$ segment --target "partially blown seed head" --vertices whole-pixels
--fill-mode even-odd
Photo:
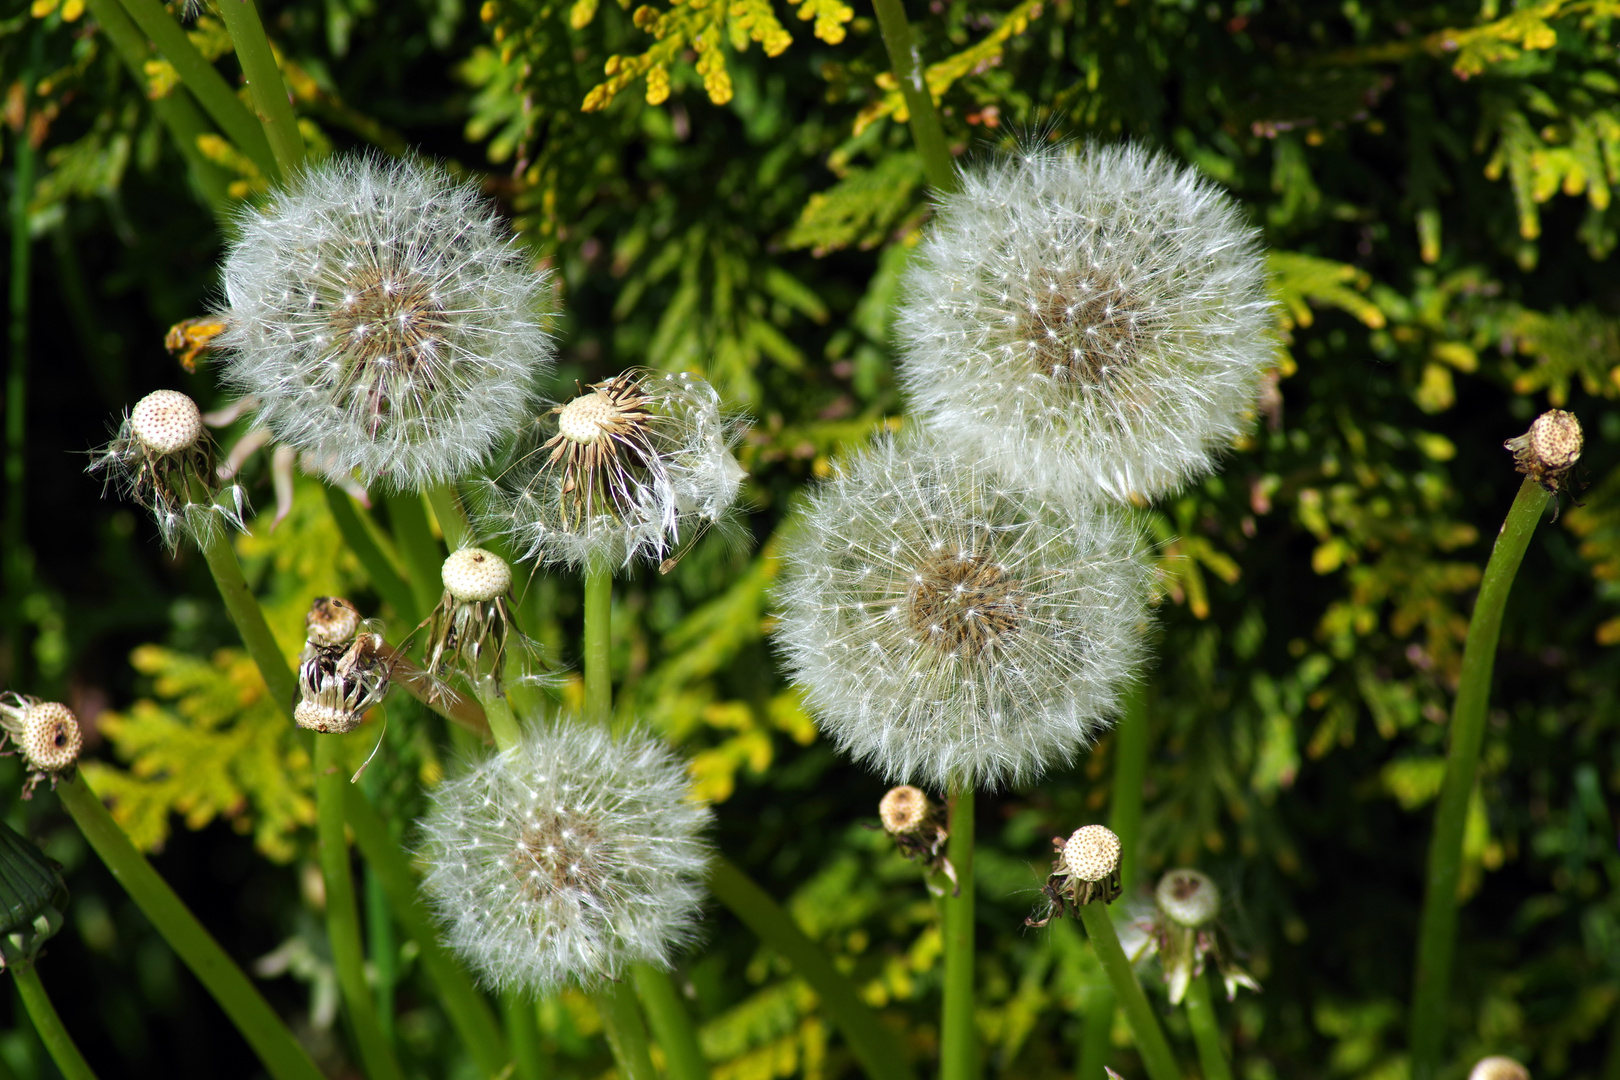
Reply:
[[[719,396],[706,382],[689,374],[630,371],[584,389],[578,396],[540,416],[516,449],[512,464],[483,486],[481,502],[488,527],[511,538],[527,557],[572,566],[624,566],[637,559],[659,562],[714,524],[723,524],[739,493],[744,472],[730,451],[740,430],[721,416]]]
[[[280,440],[299,449],[333,475],[405,490],[453,479],[480,462],[503,436],[518,426],[552,360],[552,344],[540,321],[549,288],[484,199],[436,165],[344,155],[309,168],[261,209],[244,215],[224,269],[227,329],[216,343],[228,353],[227,379],[260,402],[261,417]]]
[[[1054,761],[1066,761],[1100,731],[1143,654],[1148,574],[1136,530],[1120,512],[1101,507],[1082,514],[1044,500],[974,459],[955,455],[931,439],[883,440],[857,456],[811,497],[801,525],[785,547],[777,644],[817,723],[843,748],[891,778],[948,789],[959,783],[987,787],[1030,779]]]
[[[962,170],[962,189],[942,199],[935,223],[913,257],[897,328],[903,346],[900,376],[916,414],[932,428],[976,445],[1008,471],[1046,490],[1082,496],[1098,489],[1117,497],[1163,493],[1212,468],[1212,457],[1241,433],[1275,353],[1263,263],[1256,232],[1243,223],[1236,202],[1196,174],[1137,147],[1030,150]]]
[[[616,741],[602,730],[576,722],[530,729],[520,746],[489,757],[433,793],[433,809],[422,824],[428,871],[423,883],[455,949],[489,986],[543,994],[567,985],[591,986],[623,976],[630,965],[642,961],[667,969],[676,953],[692,936],[710,849],[701,837],[712,816],[706,807],[688,800],[685,771],[669,749],[644,733]]]

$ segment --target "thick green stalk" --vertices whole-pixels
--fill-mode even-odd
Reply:
[[[217,525],[207,531],[201,548],[229,615],[250,655],[257,665],[273,699],[290,714],[298,691],[297,679],[269,628],[261,608],[249,589],[225,528]]]
[[[24,962],[11,966],[17,988],[33,1024],[46,1048],[65,1080],[95,1080],[95,1075],[63,1024],[40,980],[33,962]]]
[[[1121,839],[1121,884],[1126,895],[1132,891],[1139,862],[1138,841],[1143,810],[1143,794],[1148,756],[1148,730],[1146,710],[1146,683],[1140,683],[1129,692],[1114,735],[1114,774],[1111,792],[1109,828]],[[1078,1075],[1082,1078],[1102,1076],[1111,1053],[1110,1039],[1116,1002],[1111,990],[1101,987],[1087,1000],[1083,1015]]]
[[[426,494],[429,504],[433,510],[448,549],[454,551],[472,542],[472,530],[464,508],[453,486],[449,484],[439,484],[427,489]]]
[[[709,884],[714,895],[765,944],[781,954],[814,991],[870,1080],[912,1080],[913,1075],[900,1042],[861,998],[855,985],[832,965],[824,952],[810,940],[781,906],[729,860],[718,856],[711,865]]]
[[[496,685],[493,677],[485,675],[477,680],[474,687],[475,693],[483,707],[495,745],[499,750],[504,751],[516,746],[521,738],[521,727],[505,695]]]
[[[254,986],[143,857],[79,774],[57,783],[57,795],[93,849],[153,925],[219,1003],[275,1080],[323,1080],[322,1074]]]
[[[419,898],[416,881],[405,855],[359,785],[346,785],[345,816],[363,856],[388,898],[398,924],[418,946],[420,961],[438,988],[440,1002],[480,1071],[488,1078],[500,1075],[510,1062],[505,1039],[492,1009],[465,970],[440,941],[434,922]]]
[[[1228,1061],[1211,996],[1207,973],[1198,973],[1190,980],[1184,1001],[1186,1015],[1192,1031],[1204,1080],[1232,1080],[1233,1075]]]
[[[377,594],[392,607],[402,622],[413,627],[421,621],[425,613],[411,587],[399,573],[369,531],[348,494],[330,485],[322,485],[329,509],[344,541],[360,562]]]
[[[363,871],[363,896],[367,949],[371,971],[374,975],[375,1007],[380,1027],[387,1041],[393,1045],[396,1035],[394,1017],[396,1002],[395,994],[398,981],[398,946],[386,896],[373,870],[368,866]]]
[[[1433,1080],[1439,1070],[1444,1040],[1451,968],[1454,952],[1463,837],[1468,803],[1475,785],[1495,658],[1506,601],[1529,542],[1545,508],[1549,494],[1527,476],[1512,504],[1487,564],[1466,638],[1457,696],[1450,725],[1450,742],[1428,862],[1426,889],[1420,929],[1410,1035],[1413,1080]]]
[[[409,577],[409,584],[417,603],[417,608],[424,616],[436,607],[443,593],[442,568],[445,556],[441,547],[432,534],[422,496],[415,492],[388,494],[384,499],[388,508],[392,534]]]
[[[507,1029],[511,1037],[515,1080],[544,1080],[546,1070],[535,1001],[530,1000],[522,991],[512,990],[502,996],[502,1006]]]
[[[305,149],[301,133],[298,129],[288,93],[267,38],[254,0],[233,0],[218,6],[233,43],[266,137],[283,179],[290,178],[303,163]]]
[[[346,788],[350,787],[340,735],[316,735],[314,754],[317,803],[318,847],[325,888],[327,930],[340,990],[369,1080],[402,1080],[403,1072],[378,1020],[375,1000],[366,980],[360,921],[345,833]]]
[[[198,147],[198,137],[211,131],[183,83],[161,98],[151,99],[151,106],[161,122],[167,127],[197,186],[217,217],[223,216],[230,204],[228,192],[229,178],[224,169],[203,156]],[[89,10],[139,86],[147,84],[144,65],[149,56],[146,38],[117,0],[86,0]]]
[[[648,1034],[633,992],[627,982],[608,981],[590,995],[597,1007],[619,1071],[620,1080],[658,1080],[650,1056]]]
[[[612,709],[612,693],[610,661],[612,576],[610,570],[593,566],[585,575],[584,590],[584,656],[585,714],[588,719],[605,724],[610,720]]]
[[[1124,1010],[1145,1068],[1151,1080],[1182,1080],[1183,1075],[1151,1005],[1136,979],[1130,963],[1123,950],[1104,904],[1091,903],[1080,906],[1079,913],[1096,955],[1112,985],[1116,999]]]
[[[944,898],[944,987],[941,1026],[941,1080],[971,1080],[977,1074],[974,1001],[975,931],[975,895],[973,869],[974,822],[974,791],[969,787],[956,792],[950,802],[948,856],[956,873],[958,888]]]
[[[127,13],[175,69],[184,84],[229,140],[272,180],[280,178],[280,170],[264,131],[212,64],[207,61],[191,42],[182,28],[167,11],[159,0],[121,0]],[[137,79],[144,82],[144,75],[138,74]]]
[[[635,985],[654,1037],[663,1050],[666,1060],[666,1080],[707,1080],[709,1072],[700,1047],[695,1027],[676,990],[669,974],[644,963],[638,963],[631,968]]]
[[[903,0],[874,0],[874,6],[894,75],[906,104],[913,141],[923,159],[925,173],[931,186],[939,193],[947,193],[956,189],[957,178],[936,107],[926,84],[924,70],[904,8]]]

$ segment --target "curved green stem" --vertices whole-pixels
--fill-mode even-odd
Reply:
[[[288,93],[267,38],[254,0],[233,0],[218,6],[233,43],[266,136],[283,180],[289,179],[303,163],[305,148],[291,105]]]
[[[1476,780],[1495,658],[1506,601],[1532,535],[1546,506],[1548,494],[1527,476],[1512,504],[1487,564],[1466,638],[1457,696],[1450,725],[1450,743],[1429,856],[1410,1026],[1413,1080],[1433,1080],[1440,1068],[1456,930],[1457,900],[1467,808]]]
[[[251,657],[257,665],[273,699],[290,715],[298,690],[297,679],[269,628],[262,611],[246,582],[228,535],[222,526],[207,531],[202,548],[203,553],[228,613]]]
[[[610,570],[594,566],[586,571],[584,586],[584,657],[585,711],[587,719],[606,724],[612,712],[612,692],[610,660],[612,575]]]
[[[665,1054],[667,1080],[707,1080],[709,1073],[691,1017],[682,1003],[669,974],[644,963],[637,963],[632,969],[635,986],[654,1036]]]
[[[175,69],[184,84],[225,135],[269,178],[278,180],[281,171],[264,130],[234,93],[215,67],[203,57],[159,0],[121,0],[127,13]]]
[[[318,849],[325,887],[327,931],[338,981],[366,1072],[372,1080],[402,1080],[403,1074],[393,1050],[383,1033],[376,1011],[376,1003],[365,978],[363,946],[351,866],[344,828],[346,789],[350,785],[343,759],[342,736],[328,734],[316,736],[314,752],[317,803]]]
[[[359,785],[344,785],[346,817],[360,851],[386,895],[398,924],[419,948],[419,959],[438,989],[439,999],[457,1032],[482,1074],[491,1078],[501,1075],[509,1061],[505,1038],[489,1004],[475,986],[471,978],[440,941],[432,919],[419,898],[416,881],[404,853]]]
[[[956,873],[957,890],[944,898],[944,989],[941,1025],[941,1080],[969,1080],[977,1074],[975,1054],[974,964],[975,898],[973,866],[974,823],[974,791],[969,787],[956,792],[950,802],[948,856]]]
[[[1204,1080],[1232,1080],[1232,1073],[1226,1054],[1210,991],[1207,973],[1198,973],[1190,980],[1184,1001],[1187,1018],[1192,1031]]]
[[[517,745],[521,737],[521,728],[508,700],[495,683],[493,677],[486,675],[477,680],[474,687],[475,693],[484,710],[497,749],[504,751]]]
[[[58,782],[56,789],[62,803],[96,853],[150,921],[230,1017],[275,1080],[324,1080],[321,1073],[258,991],[138,851],[80,775]]]
[[[449,484],[440,484],[426,489],[426,496],[440,527],[448,549],[454,551],[472,542],[472,529],[462,503],[453,486]]]
[[[359,561],[373,587],[381,599],[393,608],[400,621],[413,628],[420,622],[425,614],[409,584],[399,573],[370,531],[351,497],[343,491],[330,485],[322,485],[329,509],[344,541]]]
[[[519,990],[510,990],[502,998],[503,1014],[512,1043],[514,1080],[544,1080],[545,1070],[542,1043],[535,1003]]]
[[[730,861],[718,856],[711,865],[709,884],[714,895],[764,943],[782,955],[814,991],[870,1080],[913,1080],[901,1043],[862,999],[856,986],[832,965],[824,952],[799,928],[787,911]]]
[[[411,590],[416,599],[416,609],[424,616],[434,610],[443,594],[442,569],[445,556],[438,541],[433,537],[421,495],[415,492],[388,494],[384,499],[388,508],[392,534],[406,568]]]
[[[591,994],[599,1013],[619,1070],[621,1080],[658,1080],[651,1060],[647,1031],[629,983],[608,981]]]
[[[874,0],[874,7],[895,78],[906,103],[913,140],[923,159],[925,173],[931,186],[939,193],[954,191],[957,185],[957,175],[944,137],[939,115],[927,86],[921,59],[901,0]]]
[[[1079,912],[1096,955],[1111,983],[1116,999],[1124,1011],[1132,1030],[1139,1055],[1151,1080],[1182,1080],[1183,1075],[1151,1005],[1136,979],[1104,905],[1100,903],[1080,905]]]
[[[95,1080],[95,1075],[63,1024],[39,978],[32,961],[12,965],[17,988],[37,1033],[65,1080]]]

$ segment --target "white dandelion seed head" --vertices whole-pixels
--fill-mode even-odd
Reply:
[[[638,559],[659,562],[715,525],[725,526],[746,474],[731,452],[740,434],[740,424],[723,416],[719,395],[707,382],[691,374],[630,370],[584,389],[578,396],[543,413],[514,452],[513,463],[478,489],[481,520],[490,530],[509,538],[524,559],[537,558],[556,565],[622,567]]]
[[[665,744],[642,732],[615,739],[602,729],[577,722],[531,728],[517,747],[488,757],[433,792],[433,808],[421,825],[428,868],[423,885],[454,949],[489,987],[545,994],[569,985],[587,987],[623,976],[631,964],[643,961],[668,970],[676,953],[693,938],[710,850],[702,836],[713,816],[705,805],[689,800],[686,770]]]
[[[1009,472],[1070,498],[1101,490],[1117,498],[1165,494],[1213,467],[1213,458],[1249,424],[1263,372],[1276,361],[1260,240],[1229,195],[1167,157],[1127,147],[1036,148],[961,170],[961,190],[942,198],[934,225],[913,256],[897,321],[902,350],[899,374],[915,415],[933,429],[977,446]]]
[[[956,785],[989,788],[1031,780],[1053,762],[1066,762],[1102,730],[1144,654],[1149,571],[1129,512],[1102,505],[1080,514],[1036,495],[975,458],[962,457],[927,437],[878,440],[812,494],[800,525],[785,546],[776,644],[818,725],[842,748],[891,779],[947,790]]]
[[[553,342],[541,322],[549,297],[548,276],[530,270],[528,257],[478,191],[433,165],[348,154],[306,169],[262,208],[245,213],[224,267],[227,330],[215,341],[227,354],[226,378],[238,391],[258,399],[261,423],[337,478],[410,490],[457,478],[482,462],[500,439],[520,424],[553,360]]]

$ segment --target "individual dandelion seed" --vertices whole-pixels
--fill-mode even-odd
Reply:
[[[348,154],[305,169],[260,209],[245,212],[223,269],[227,308],[215,314],[227,327],[212,343],[227,356],[225,375],[230,384],[259,402],[259,421],[333,477],[409,491],[454,479],[481,462],[505,433],[519,426],[552,362],[553,345],[541,322],[550,287],[478,191],[435,165]]]
[[[775,642],[817,725],[843,749],[889,778],[947,790],[1026,782],[1054,762],[1066,762],[1101,731],[1143,656],[1148,576],[1137,531],[1124,511],[1101,507],[1080,515],[1040,498],[979,461],[951,452],[934,439],[882,439],[854,457],[814,493],[783,551]]]
[[[420,626],[427,628],[426,671],[432,682],[429,697],[436,700],[449,692],[441,680],[454,669],[476,684],[485,679],[492,679],[499,692],[509,645],[517,645],[522,658],[519,680],[536,679],[544,665],[539,646],[519,630],[510,608],[511,567],[500,556],[481,548],[467,547],[452,553],[442,565],[441,575],[445,591],[438,606]]]
[[[890,789],[879,802],[879,815],[884,829],[896,843],[902,855],[911,861],[921,863],[930,873],[943,873],[953,885],[953,894],[959,888],[956,871],[946,854],[945,847],[949,839],[944,808],[933,802],[922,790],[910,785],[901,785]]]
[[[1235,962],[1231,945],[1218,919],[1222,897],[1213,879],[1195,869],[1181,868],[1167,872],[1154,888],[1155,911],[1137,924],[1141,935],[1130,957],[1134,962],[1148,955],[1157,955],[1172,1005],[1181,1003],[1193,978],[1201,977],[1207,963],[1214,962],[1230,1001],[1240,986],[1259,993],[1260,985]]]
[[[1052,842],[1057,855],[1051,873],[1041,890],[1047,906],[1044,915],[1027,917],[1024,925],[1042,928],[1054,918],[1069,915],[1078,917],[1078,908],[1093,902],[1111,903],[1121,895],[1120,866],[1122,847],[1118,836],[1103,825],[1088,825],[1076,830],[1069,838],[1055,837]]]
[[[1213,457],[1245,429],[1276,351],[1259,234],[1243,222],[1237,203],[1195,172],[1139,148],[1088,145],[1078,149],[1032,148],[961,169],[961,189],[941,199],[933,226],[912,257],[896,325],[901,343],[900,377],[914,414],[933,429],[981,450],[1010,473],[1071,500],[1099,490],[1117,498],[1160,495],[1211,469]]]
[[[646,733],[633,733],[616,740],[599,726],[563,721],[553,726],[530,723],[520,744],[490,756],[433,792],[431,810],[421,825],[426,872],[423,885],[453,947],[489,987],[544,994],[569,985],[588,987],[623,976],[631,964],[643,962],[667,969],[677,951],[693,937],[710,850],[701,836],[712,820],[708,807],[688,799],[686,770],[669,749]]]
[[[76,715],[65,705],[11,692],[0,693],[0,727],[22,758],[28,773],[21,797],[28,799],[39,782],[49,779],[53,787],[57,779],[75,765],[84,743]]]
[[[172,552],[184,536],[202,545],[222,522],[241,531],[247,506],[244,490],[238,483],[222,484],[214,473],[212,442],[205,430],[201,413],[192,398],[174,390],[157,390],[143,397],[123,418],[111,443],[95,452],[87,472],[102,475],[106,484],[117,488],[122,495],[150,510],[165,546]]]
[[[542,414],[514,453],[513,462],[480,489],[481,518],[490,529],[510,538],[523,556],[575,567],[619,567],[641,558],[670,569],[669,553],[689,545],[709,527],[724,523],[739,494],[744,472],[731,452],[741,428],[723,418],[718,394],[705,381],[689,374],[631,370],[583,389],[575,398]]]
[[[306,644],[299,663],[299,698],[293,710],[297,725],[320,733],[343,734],[360,725],[366,711],[386,698],[396,655],[386,648],[381,632],[365,628],[356,608],[340,597],[319,597],[313,603],[306,617]]]

